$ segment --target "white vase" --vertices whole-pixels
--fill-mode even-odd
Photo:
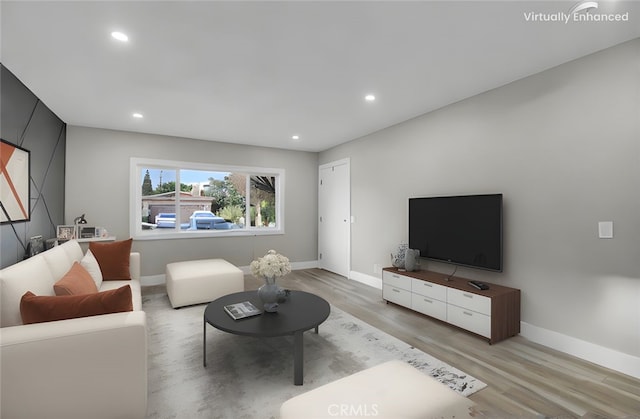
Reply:
[[[418,262],[419,254],[419,250],[415,249],[407,249],[405,253],[405,269],[410,272],[416,270]]]
[[[398,251],[394,256],[392,253],[392,265],[397,268],[400,269],[404,269],[405,267],[405,257],[406,249],[408,248],[408,244],[404,243],[401,243],[398,247]]]
[[[265,284],[258,288],[258,296],[263,303],[263,307],[266,312],[277,312],[278,306],[279,288],[275,281],[276,281],[275,277],[264,277]]]

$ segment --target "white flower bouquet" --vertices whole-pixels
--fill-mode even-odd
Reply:
[[[273,250],[269,250],[266,255],[251,262],[250,268],[253,275],[259,278],[274,278],[283,276],[291,272],[291,267],[289,259]]]

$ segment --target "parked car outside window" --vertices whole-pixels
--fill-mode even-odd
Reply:
[[[175,213],[159,213],[155,218],[155,224],[156,224],[158,228],[175,228],[176,217],[175,219]]]
[[[224,218],[217,216],[209,211],[194,211],[190,218],[191,222],[190,225],[190,229],[205,229],[209,230],[214,229],[222,229],[239,228],[233,223],[227,222]]]

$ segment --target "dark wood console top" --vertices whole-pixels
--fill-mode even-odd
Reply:
[[[519,290],[516,289],[482,281],[491,288],[487,290],[480,290],[468,284],[469,279],[440,273],[426,270],[413,271],[409,272],[392,267],[388,267],[383,269],[385,271],[391,272],[429,282],[434,283],[448,287],[458,289],[467,292],[490,297],[497,297],[505,294],[509,294]]]

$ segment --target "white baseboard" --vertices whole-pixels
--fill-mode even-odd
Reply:
[[[382,290],[382,280],[381,278],[365,274],[355,271],[350,271],[349,278],[356,281],[364,284]]]
[[[161,275],[141,276],[140,280],[141,286],[147,286],[164,285],[166,281],[165,280],[165,274],[159,274]]]
[[[307,269],[318,268],[319,265],[317,260],[312,260],[314,261],[298,262],[292,262],[292,270],[298,270]]]
[[[525,337],[533,342],[558,350],[585,360],[636,378],[640,378],[640,358],[608,348],[585,341],[553,331],[535,326],[521,321],[521,336]]]

